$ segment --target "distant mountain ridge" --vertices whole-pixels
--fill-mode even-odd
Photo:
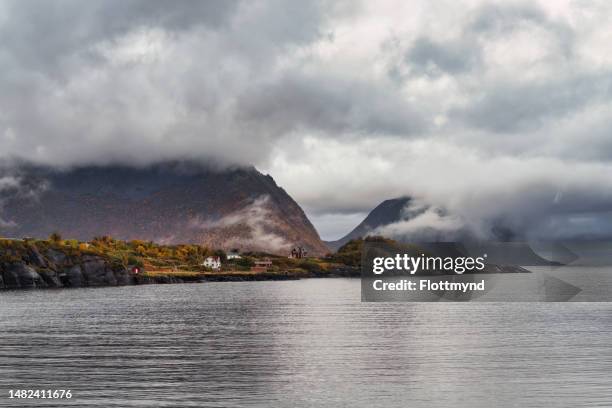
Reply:
[[[553,262],[552,259],[562,259],[568,263],[576,259],[576,255],[562,246],[553,246],[548,251],[553,255],[550,260],[535,252],[529,243],[518,240],[515,232],[500,224],[495,224],[491,230],[491,241],[482,241],[466,230],[459,230],[452,241],[433,239],[420,240],[421,237],[402,234],[398,235],[391,235],[381,228],[392,224],[412,219],[429,208],[423,205],[415,206],[411,197],[402,197],[393,199],[386,200],[373,209],[361,223],[349,233],[339,240],[326,242],[328,247],[336,251],[350,241],[359,238],[365,238],[370,235],[382,235],[384,238],[406,243],[417,243],[420,247],[428,249],[440,255],[453,257],[464,256],[469,253],[476,254],[488,254],[488,262],[502,265],[526,265],[535,266],[564,264],[560,262]],[[429,237],[437,237],[434,233]],[[354,242],[353,246],[360,245]]]
[[[108,235],[124,240],[141,239],[169,244],[178,243],[199,243],[216,248],[250,250],[263,250],[284,254],[298,244],[314,254],[325,254],[328,249],[298,204],[268,175],[264,175],[252,167],[238,167],[220,170],[192,163],[172,162],[141,168],[123,166],[79,167],[64,172],[40,167],[26,167],[18,169],[20,184],[0,190],[1,214],[0,235],[16,237],[46,237],[57,231],[67,238],[89,240],[95,236]]]
[[[402,213],[411,200],[410,196],[386,200],[373,209],[361,223],[350,232],[339,240],[333,241],[326,241],[327,246],[335,251],[352,239],[366,236],[378,228],[398,221],[402,219]]]

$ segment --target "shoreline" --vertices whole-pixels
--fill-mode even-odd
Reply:
[[[0,293],[4,292],[24,290],[43,290],[66,289],[91,288],[119,287],[130,286],[157,285],[182,284],[195,283],[220,282],[278,281],[293,281],[307,279],[360,278],[360,270],[357,270],[352,273],[309,273],[303,274],[270,272],[266,273],[247,274],[231,273],[201,274],[197,276],[180,276],[171,274],[150,276],[145,274],[138,276],[132,276],[131,279],[125,282],[114,284],[96,284],[92,285],[88,284],[74,285],[69,284],[55,285],[47,285],[49,284],[38,285],[35,283],[23,285],[4,285],[0,286]]]
[[[0,290],[87,287],[98,287],[216,281],[242,281],[293,280],[305,278],[360,276],[360,268],[320,258],[295,259],[266,253],[247,253],[237,259],[227,260],[224,253],[195,245],[165,246],[137,241],[124,242],[107,237],[88,242],[65,240],[0,240]],[[216,260],[218,267],[206,264],[211,259]],[[223,267],[219,269],[221,262],[220,254],[223,258]]]
[[[152,243],[118,241],[111,238],[101,238],[89,243],[74,241],[34,240],[30,241],[0,240],[0,290],[128,286],[135,285],[210,282],[270,281],[306,279],[310,278],[361,277],[361,249],[359,241],[345,251],[322,258],[295,258],[263,253],[247,253],[237,259],[227,261],[223,252],[223,268],[219,256],[212,258],[213,250],[194,245],[163,246]],[[483,273],[523,273],[528,271],[519,267],[489,265]],[[217,266],[207,264],[201,260],[216,259]]]

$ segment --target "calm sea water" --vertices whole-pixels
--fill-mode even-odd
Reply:
[[[299,407],[321,406],[362,407],[542,407],[612,406],[612,303],[392,303],[360,303],[360,280],[340,279],[315,279],[298,281],[185,284],[47,291],[0,292],[0,405],[105,407],[224,406]],[[6,399],[10,388],[72,389],[72,400],[20,402]]]

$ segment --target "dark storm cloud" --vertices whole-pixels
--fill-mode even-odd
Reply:
[[[572,31],[566,25],[550,21],[546,15],[537,5],[529,4],[510,4],[485,4],[472,11],[464,21],[460,23],[458,35],[442,40],[437,40],[424,36],[416,38],[407,50],[405,56],[405,62],[414,70],[414,74],[431,74],[437,71],[452,74],[456,74],[474,70],[483,70],[482,62],[484,41],[493,37],[501,37],[528,25],[539,27],[552,32],[558,40],[561,47],[565,49],[571,47]]]
[[[301,129],[328,132],[336,135],[343,132],[353,132],[371,134],[411,135],[426,130],[426,112],[419,111],[417,107],[400,97],[394,89],[382,86],[377,86],[369,82],[320,75],[316,77],[299,74],[276,79],[274,82],[255,87],[241,97],[238,112],[241,112],[241,119],[249,123],[257,123],[280,135]]]
[[[612,22],[612,9],[609,4],[555,1],[491,1],[457,2],[453,0],[357,2],[334,1],[60,1],[0,1],[0,158],[63,166],[114,162],[142,164],[185,158],[224,164],[253,164],[269,172],[319,220],[329,219],[329,214],[363,213],[391,196],[414,195],[454,215],[450,224],[478,228],[489,220],[502,218],[529,227],[553,213],[559,219],[581,213],[597,218],[611,207],[612,173],[609,136],[612,131],[611,87],[612,59],[608,53]],[[433,213],[419,222],[449,227]]]
[[[609,72],[571,72],[565,73],[561,71],[552,76],[525,81],[519,74],[509,80],[502,80],[483,82],[483,86],[475,91],[468,106],[461,109],[459,115],[472,126],[501,133],[518,132],[540,126],[549,119],[561,119],[567,115],[580,110],[611,96],[609,89],[611,76]],[[554,48],[553,52],[559,64],[570,61],[573,53],[576,34],[567,23],[553,20],[537,5],[524,3],[511,5],[484,5],[475,12],[471,22],[465,27],[465,35],[482,56],[483,43],[492,37],[502,38],[522,29],[534,29],[548,36]]]
[[[82,57],[90,57],[96,63],[96,55],[87,48],[100,41],[113,40],[139,27],[160,27],[173,31],[188,30],[196,25],[206,26],[212,29],[224,26],[239,3],[235,0],[216,1],[181,0],[174,2],[159,0],[112,0],[104,1],[96,0],[84,2],[79,0],[37,1],[22,1],[16,0],[4,2],[6,21],[0,27],[0,47],[23,69],[40,71],[45,75],[55,68],[65,58],[78,54]]]
[[[493,3],[480,6],[471,11],[459,27],[459,35],[441,40],[424,37],[417,38],[407,49],[404,59],[412,75],[438,76],[444,74],[459,78],[457,85],[463,89],[466,102],[448,111],[456,124],[465,123],[468,127],[504,134],[529,130],[540,127],[550,120],[559,120],[585,109],[594,104],[611,101],[611,88],[612,70],[573,66],[574,54],[578,33],[565,21],[553,19],[537,4],[527,3]],[[534,44],[545,38],[548,64],[558,64],[560,68],[549,74],[530,79],[529,70],[500,78],[487,64],[487,54],[498,39],[504,41],[523,31],[533,34]],[[514,44],[510,41],[503,52],[508,59],[502,63],[513,66],[512,53],[530,45],[518,41]]]
[[[466,32],[474,34],[481,34],[497,36],[502,36],[530,25],[537,26],[553,34],[562,50],[569,54],[574,44],[574,39],[575,33],[569,24],[563,21],[556,20],[547,15],[545,11],[536,3],[530,2],[514,3],[510,2],[506,4],[502,3],[485,4],[478,8],[472,15],[469,22],[466,27]]]
[[[434,41],[427,38],[418,38],[406,53],[406,62],[411,65],[417,74],[437,75],[441,72],[452,74],[457,74],[473,70],[480,62],[481,55],[480,50],[474,43],[463,39],[443,43]]]
[[[484,4],[480,6],[473,12],[468,25],[471,30],[482,32],[504,32],[514,29],[519,23],[526,22],[540,24],[544,24],[548,23],[548,17],[537,4],[523,3],[514,3],[510,2],[507,4],[496,3],[490,4]]]
[[[460,34],[456,37],[439,41],[426,37],[418,37],[408,49],[405,56],[405,62],[413,68],[415,74],[436,74],[436,71],[452,74],[456,74],[483,69],[484,41],[493,37],[502,37],[527,26],[538,27],[549,32],[555,37],[557,44],[566,54],[570,54],[573,44],[573,31],[567,24],[551,20],[538,5],[526,3],[497,4],[485,4],[472,11],[460,28]]]
[[[482,94],[474,97],[468,107],[453,112],[462,120],[467,122],[471,126],[505,134],[524,131],[540,127],[550,120],[558,120],[586,109],[591,105],[612,100],[612,71],[605,73],[583,73],[576,77],[563,78],[523,83],[516,82],[494,83],[484,87]]]
[[[8,2],[0,5],[0,65],[2,72],[0,79],[0,141],[5,146],[0,156],[53,164],[102,163],[112,161],[144,163],[177,158],[206,159],[229,163],[251,163],[264,160],[274,141],[266,123],[256,135],[238,120],[243,117],[238,100],[246,90],[256,90],[259,83],[274,81],[278,62],[321,37],[326,20],[341,3],[329,8],[319,1],[294,3],[275,1],[261,2],[133,1],[110,1]]]

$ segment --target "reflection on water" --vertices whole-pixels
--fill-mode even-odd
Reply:
[[[26,405],[35,406],[123,407],[128,406],[283,406],[288,407],[325,406],[374,407],[608,406],[612,405],[612,304],[602,303],[360,303],[360,280],[336,279],[314,279],[301,281],[216,283],[0,293],[0,406],[18,406],[6,396],[9,388],[72,389],[73,399],[53,402],[40,400]]]

